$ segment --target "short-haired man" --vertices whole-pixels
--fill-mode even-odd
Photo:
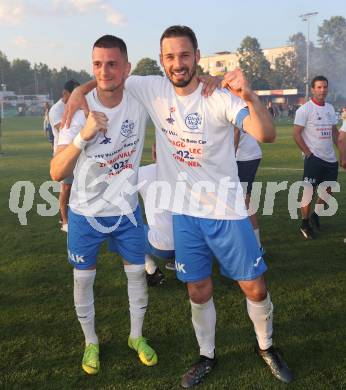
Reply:
[[[325,181],[336,181],[338,174],[338,163],[333,146],[333,142],[337,146],[338,135],[336,114],[332,105],[326,102],[326,98],[328,93],[328,81],[326,77],[322,76],[316,76],[311,83],[311,88],[312,98],[298,109],[296,112],[294,123],[294,139],[304,156],[304,166],[303,181],[310,183],[313,187],[315,192],[318,186]],[[310,216],[312,198],[310,202],[303,196],[303,201],[301,209],[302,219],[300,230],[305,239],[313,239],[315,236],[311,223],[320,231],[320,220],[318,215],[315,210]],[[316,205],[322,207],[325,201],[317,196]],[[331,187],[327,187],[327,192],[331,192]]]
[[[71,191],[69,215],[68,244],[69,261],[74,266],[74,299],[77,316],[84,333],[86,346],[82,362],[82,369],[89,374],[97,374],[100,368],[99,353],[99,344],[94,325],[95,310],[94,305],[93,286],[96,273],[96,262],[100,246],[105,241],[109,242],[111,251],[117,251],[123,259],[127,280],[131,327],[128,343],[129,347],[136,350],[141,361],[146,365],[151,366],[157,363],[157,355],[142,335],[142,327],[148,301],[148,297],[144,263],[144,232],[136,189],[138,170],[142,152],[147,115],[145,109],[124,90],[124,83],[130,71],[131,66],[127,57],[127,49],[124,41],[114,36],[106,35],[96,41],[92,50],[93,72],[98,85],[86,97],[91,110],[86,121],[83,111],[79,111],[74,115],[71,127],[60,131],[58,151],[51,163],[51,175],[54,180],[61,180],[75,172]]]
[[[173,222],[177,275],[180,280],[186,283],[191,303],[192,321],[200,349],[200,358],[183,377],[181,385],[187,389],[197,384],[215,367],[215,329],[216,315],[213,300],[213,286],[211,276],[213,256],[217,258],[223,275],[238,281],[247,298],[248,311],[254,326],[258,342],[256,349],[270,367],[274,375],[285,382],[292,381],[292,375],[285,363],[272,345],[272,317],[273,307],[262,276],[266,268],[251,225],[247,217],[243,197],[236,195],[239,182],[230,127],[231,123],[253,135],[262,142],[272,142],[275,137],[275,130],[269,113],[249,87],[240,70],[226,74],[225,84],[233,93],[216,91],[206,99],[201,96],[201,86],[196,75],[196,70],[200,55],[195,34],[188,26],[171,26],[162,34],[160,42],[161,50],[160,59],[167,78],[151,76],[145,77],[129,77],[125,87],[141,102],[145,105],[155,124],[158,179],[167,181],[175,194],[166,208],[173,213]]]
[[[53,157],[55,154],[58,146],[58,142],[61,120],[64,112],[65,106],[69,99],[72,92],[76,87],[80,85],[77,81],[71,79],[65,83],[62,93],[62,97],[50,108],[49,113],[49,120],[52,130],[54,136],[53,149]],[[59,198],[59,204],[62,223],[61,230],[67,233],[68,229],[68,203],[70,195],[71,187],[73,180],[73,175],[72,175],[61,181],[61,184]]]
[[[213,300],[212,265],[214,255],[220,264],[221,272],[224,276],[237,280],[246,297],[249,316],[253,323],[257,339],[256,350],[277,378],[287,383],[292,381],[293,375],[272,344],[273,306],[265,284],[263,274],[267,269],[247,214],[237,172],[231,124],[248,132],[261,142],[273,142],[276,134],[270,115],[257,96],[249,87],[240,70],[225,74],[224,84],[232,93],[219,89],[207,98],[201,96],[202,86],[195,73],[200,56],[195,33],[188,26],[171,26],[162,34],[160,42],[161,51],[160,60],[167,77],[153,76],[130,76],[126,82],[126,89],[146,107],[155,125],[158,180],[165,183],[165,189],[170,188],[172,193],[164,192],[165,209],[173,213],[173,224],[177,278],[186,283],[190,299],[193,325],[200,350],[200,358],[183,376],[181,384],[185,389],[199,384],[216,366],[215,345],[215,334],[216,314]]]

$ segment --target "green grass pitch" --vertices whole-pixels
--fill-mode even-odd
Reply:
[[[83,336],[74,312],[72,271],[66,260],[66,235],[59,230],[58,216],[42,217],[37,214],[37,204],[44,203],[38,192],[40,185],[49,178],[49,145],[43,133],[40,118],[14,118],[3,121],[3,154],[0,158],[0,235],[1,239],[0,274],[0,389],[178,389],[181,376],[199,354],[191,323],[189,304],[185,287],[176,280],[173,272],[166,271],[167,283],[163,288],[150,288],[150,303],[145,320],[144,333],[158,353],[160,363],[154,367],[144,367],[127,345],[129,319],[125,278],[120,259],[108,254],[104,247],[99,258],[95,289],[96,323],[101,345],[101,370],[99,376],[91,377],[83,373],[80,366],[83,350]],[[266,251],[266,260],[269,267],[266,277],[274,304],[275,343],[282,351],[296,378],[291,389],[346,389],[346,274],[346,173],[340,171],[339,178],[341,192],[334,195],[340,206],[335,216],[322,218],[323,230],[315,241],[305,242],[298,231],[299,220],[291,220],[287,208],[287,191],[280,192],[276,198],[273,216],[260,216],[261,234]],[[285,386],[276,380],[253,352],[254,334],[246,312],[245,300],[236,284],[219,276],[215,265],[214,275],[217,316],[216,346],[219,365],[200,389],[279,389]],[[277,126],[278,134],[276,143],[263,146],[264,157],[257,176],[257,180],[278,182],[287,180],[291,183],[301,179],[302,158],[291,136],[293,126],[283,122]],[[8,200],[12,185],[20,180],[33,182],[36,189],[33,209],[27,214],[28,226],[21,226],[16,215],[9,210]],[[153,129],[148,131],[143,157],[143,163],[149,163]]]

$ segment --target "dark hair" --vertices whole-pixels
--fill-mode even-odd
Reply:
[[[311,88],[314,88],[316,80],[317,81],[325,81],[327,84],[328,87],[328,79],[325,77],[321,75],[314,77],[311,82]]]
[[[162,43],[163,39],[167,38],[176,37],[188,37],[191,42],[194,49],[195,50],[197,50],[198,46],[198,44],[196,36],[192,29],[186,26],[179,25],[175,25],[167,28],[163,33],[160,39],[160,45],[162,45]]]
[[[68,81],[64,84],[64,90],[69,91],[67,92],[72,93],[73,90],[80,85],[79,82],[76,81],[72,79]]]
[[[105,35],[96,40],[96,41],[93,46],[94,49],[95,47],[102,48],[118,48],[123,55],[128,60],[127,48],[125,43],[122,39],[112,35]]]

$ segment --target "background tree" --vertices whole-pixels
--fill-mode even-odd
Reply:
[[[346,97],[346,37],[346,19],[341,16],[334,16],[328,20],[324,20],[318,31],[318,41],[320,45],[312,57],[312,66],[314,75],[319,74],[325,75],[329,81],[329,98],[335,102],[341,96]]]
[[[148,58],[142,58],[137,64],[135,68],[132,73],[132,75],[139,75],[143,76],[150,75],[158,75],[163,76],[163,73],[155,60]]]
[[[5,80],[8,80],[10,76],[11,66],[11,65],[7,58],[5,54],[0,51],[0,82],[1,84],[5,83]]]
[[[293,46],[293,51],[287,52],[275,59],[275,67],[271,72],[270,78],[272,87],[277,89],[296,88],[302,92],[305,90],[306,64],[306,41],[304,35],[300,32],[299,32],[289,37],[288,44]],[[312,43],[310,46],[310,53],[313,53],[314,48]]]
[[[257,39],[249,36],[248,36],[243,39],[240,46],[237,51],[238,58],[240,67],[243,71],[252,88],[257,89],[270,89],[270,63],[265,57],[263,52]]]
[[[346,19],[341,16],[334,16],[328,20],[324,20],[322,26],[319,27],[318,32],[318,40],[320,45],[322,49],[329,49],[335,51],[341,51],[345,53],[346,49]]]
[[[34,72],[29,61],[20,59],[14,59],[12,62],[10,75],[8,83],[9,88],[15,91],[19,94],[26,94],[35,93],[35,79]]]

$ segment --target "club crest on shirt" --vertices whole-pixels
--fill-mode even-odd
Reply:
[[[196,112],[194,113],[192,113],[186,116],[185,121],[186,126],[191,130],[195,130],[199,129],[202,123],[202,118],[200,114]]]
[[[170,111],[168,119],[167,117],[166,120],[169,124],[173,124],[175,121],[173,117],[172,118],[172,113],[175,112],[175,107],[170,107],[169,111]]]
[[[133,132],[135,124],[134,123],[132,120],[125,120],[122,124],[120,133],[125,137],[128,138],[134,135]]]

